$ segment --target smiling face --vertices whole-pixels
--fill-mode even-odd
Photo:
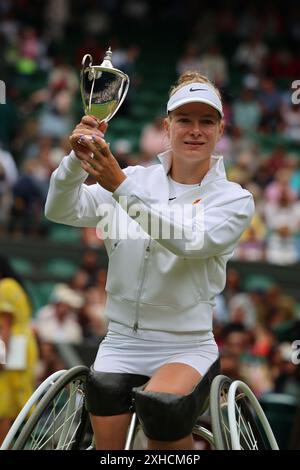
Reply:
[[[208,104],[195,102],[183,105],[171,112],[169,116],[165,120],[165,127],[170,141],[173,158],[186,161],[201,162],[209,161],[215,146],[223,133],[224,127],[224,121],[220,119],[218,111]]]

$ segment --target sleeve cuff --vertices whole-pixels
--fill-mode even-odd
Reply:
[[[72,172],[75,172],[83,174],[81,175],[87,175],[87,172],[82,168],[80,164],[80,160],[76,157],[75,152],[72,150],[68,156],[67,161],[67,169]]]

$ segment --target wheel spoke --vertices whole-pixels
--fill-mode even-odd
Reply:
[[[255,439],[253,444],[252,439],[252,438],[248,430],[247,424],[244,419],[243,415],[240,408],[235,401],[235,406],[238,413],[238,415],[239,415],[245,430],[247,434],[250,441],[250,451],[252,448],[254,444],[255,446]],[[240,429],[240,431],[246,443],[247,443],[247,438],[242,430],[241,426]],[[251,445],[252,443],[252,447]],[[249,444],[248,445],[249,447]]]
[[[49,441],[50,440],[51,440],[55,433],[56,434],[57,434],[58,430],[59,432],[62,427],[63,429],[63,427],[72,417],[75,412],[76,413],[77,410],[75,410],[74,413],[72,413],[67,419],[67,420],[62,423],[49,438],[43,443],[41,447],[44,447]]]
[[[226,445],[227,449],[230,449],[229,439],[228,436],[230,436],[230,431],[224,419],[224,414],[226,417],[227,407],[227,398],[225,390],[224,389],[222,393],[221,391],[221,400],[223,400],[223,402],[220,407],[221,409],[221,418],[224,430],[224,434],[226,442]]]
[[[44,424],[40,430],[39,433],[38,437],[35,439],[37,443],[38,443],[42,433],[44,430],[49,421],[53,414],[54,413],[55,415],[55,409],[56,401],[54,401],[54,406],[52,410],[50,412]],[[64,391],[65,390],[62,390],[56,399],[58,401],[60,400],[62,395]],[[62,409],[61,412],[63,409],[62,407]],[[34,430],[33,431],[34,433]]]
[[[253,437],[254,444],[254,448],[251,450],[258,450],[257,440],[256,440],[253,432],[252,427],[250,422],[248,422],[248,423],[250,430],[251,433]]]
[[[52,408],[47,418],[42,427],[39,431],[38,438],[34,434],[34,429],[31,438],[33,442],[33,450],[44,447],[47,442],[52,441],[52,448],[55,448],[55,442],[54,438],[61,429],[63,427],[71,420],[69,427],[73,426],[77,411],[78,411],[78,407],[76,407],[74,412],[66,419],[62,419],[63,423],[56,428],[59,419],[63,418],[63,414],[67,407],[70,400],[74,398],[74,394],[78,394],[78,388],[80,384],[75,388],[74,388],[67,400],[62,407],[58,413],[57,411],[57,407],[59,403],[62,398],[63,394],[66,390],[64,389],[62,390],[52,403]],[[42,434],[50,420],[52,418],[52,423],[49,429],[50,429],[51,434],[49,438],[49,432]],[[62,445],[62,449],[67,445],[66,442],[69,435],[69,430],[67,430],[66,437]],[[80,424],[80,420],[75,432],[75,434]],[[82,411],[82,403],[80,408]]]

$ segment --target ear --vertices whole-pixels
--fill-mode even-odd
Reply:
[[[224,132],[225,128],[225,122],[223,118],[220,122],[219,127],[219,133],[217,141],[219,141],[221,138]]]
[[[170,137],[170,118],[168,117],[167,116],[164,120],[164,128],[168,137],[169,139]]]

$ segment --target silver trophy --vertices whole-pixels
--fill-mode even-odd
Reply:
[[[86,54],[82,59],[81,82],[81,93],[85,114],[96,116],[101,121],[108,122],[116,113],[125,99],[129,86],[129,77],[123,72],[113,67],[112,60],[112,52],[110,47],[105,54],[103,62],[99,65],[93,65],[93,59],[90,54]]]

